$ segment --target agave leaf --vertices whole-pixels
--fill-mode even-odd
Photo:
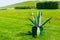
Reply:
[[[32,17],[34,21],[35,18],[34,13],[32,13]]]
[[[37,21],[35,17],[34,22],[35,26],[37,26]]]
[[[32,19],[28,18],[29,22],[30,20],[34,25],[34,23]]]
[[[41,25],[42,13],[43,12],[39,12],[39,14],[37,13],[38,14],[37,19],[37,25],[40,26]]]
[[[49,19],[45,20],[41,26],[43,26],[49,21],[50,21],[51,18],[47,18]]]
[[[37,26],[37,21],[34,15],[34,13],[32,13],[33,21],[34,21],[34,25]]]

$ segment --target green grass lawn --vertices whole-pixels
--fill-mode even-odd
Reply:
[[[60,10],[59,9],[57,10],[42,10],[43,15],[42,19],[42,23],[46,18],[52,17],[50,24],[49,22],[45,25],[44,30],[44,35],[42,36],[40,35],[39,37],[35,38],[34,38],[30,35],[26,35],[26,33],[29,33],[27,32],[33,30],[31,28],[33,27],[26,24],[33,24],[26,18],[31,18],[32,20],[31,14],[32,12],[35,13],[35,16],[37,12],[41,10],[31,9],[22,9],[24,10],[20,9],[22,10],[0,10],[0,40],[60,40]]]

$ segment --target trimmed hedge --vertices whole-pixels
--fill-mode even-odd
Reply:
[[[58,9],[58,2],[41,2],[40,4],[40,2],[36,4],[36,8],[39,9]]]
[[[29,7],[15,7],[15,9],[32,9]]]
[[[27,6],[24,6],[20,7],[15,7],[15,9],[31,9],[35,7],[31,6],[33,7]]]

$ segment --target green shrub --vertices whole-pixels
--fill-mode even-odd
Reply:
[[[40,2],[36,4],[36,8],[39,9],[58,9],[58,2]]]
[[[21,7],[15,7],[15,9],[31,9],[31,7],[28,7],[25,6]]]
[[[24,6],[20,7],[15,7],[15,9],[30,9],[35,8],[33,6],[29,7],[31,6]]]

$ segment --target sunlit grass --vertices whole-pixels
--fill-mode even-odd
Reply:
[[[41,10],[29,9],[24,9],[26,10],[22,9],[24,10],[0,10],[0,40],[60,40],[60,31],[59,33],[60,29],[60,10],[42,10],[43,15],[42,13],[43,17],[42,15],[42,22],[47,18],[52,17],[50,24],[49,22],[45,25],[44,30],[44,35],[36,38],[34,38],[30,35],[24,35],[29,31],[31,31],[32,26],[26,25],[27,24],[33,24],[26,18],[31,18],[31,14],[32,12],[35,13],[35,16],[37,12]]]

